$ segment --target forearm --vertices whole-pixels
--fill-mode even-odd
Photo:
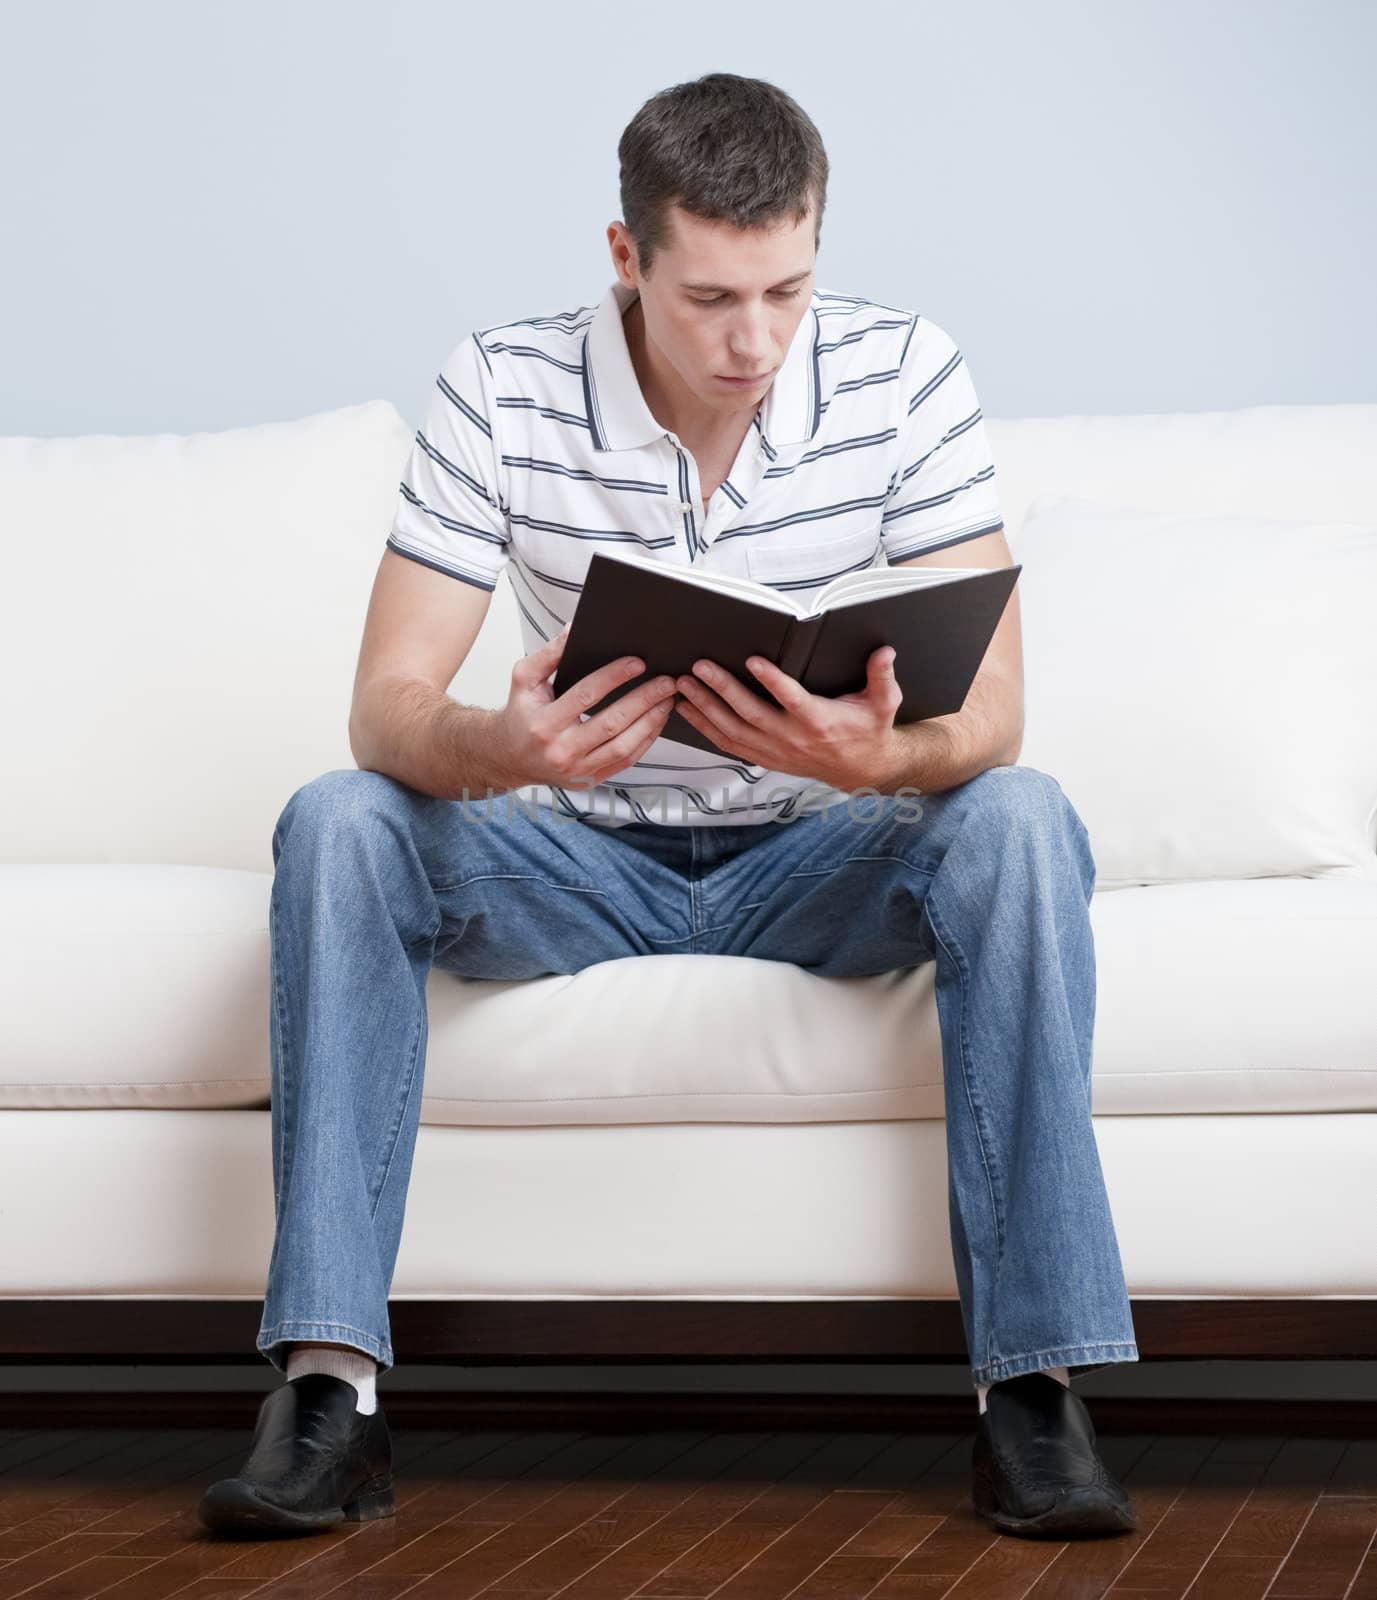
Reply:
[[[407,678],[380,681],[362,700],[350,722],[350,747],[361,769],[385,773],[425,794],[448,800],[476,800],[522,786],[524,780],[505,768],[495,730],[499,711],[464,705],[424,680]]]
[[[1008,709],[1009,697],[997,691],[993,681],[975,681],[960,712],[894,727],[888,753],[873,787],[889,795],[906,786],[928,793],[938,793],[961,784],[994,766],[1016,764],[1022,741],[1022,717],[1014,722]]]

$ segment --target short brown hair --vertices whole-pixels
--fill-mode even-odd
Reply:
[[[712,73],[661,91],[643,105],[625,129],[618,144],[622,220],[636,243],[641,271],[648,274],[656,252],[670,243],[669,207],[672,203],[701,218],[726,221],[739,228],[762,227],[789,218],[797,224],[806,216],[810,202],[815,204],[815,239],[820,236],[829,163],[818,129],[788,93],[765,81],[727,73]]]

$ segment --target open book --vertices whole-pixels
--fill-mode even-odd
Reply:
[[[645,673],[616,687],[586,713],[591,716],[649,677],[687,675],[699,658],[715,661],[762,699],[779,704],[745,663],[750,656],[766,657],[811,693],[829,697],[864,691],[868,655],[887,643],[897,650],[893,668],[904,698],[894,721],[900,724],[960,711],[1022,568],[874,567],[847,573],[823,586],[810,606],[757,581],[659,562],[639,554],[593,553],[553,684],[556,697],[594,669],[626,655],[646,661]],[[721,749],[673,710],[661,736],[715,753]]]

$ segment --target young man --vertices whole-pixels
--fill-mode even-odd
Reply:
[[[601,301],[472,333],[445,362],[409,460],[368,610],[349,727],[357,768],[324,773],[291,796],[273,833],[273,1144],[277,1229],[257,1346],[288,1380],[264,1400],[248,1464],[207,1491],[200,1512],[209,1527],[311,1529],[392,1512],[390,1448],[374,1379],[394,1363],[386,1308],[418,1125],[430,966],[487,979],[574,972],[601,960],[668,950],[744,954],[849,976],[933,961],[944,1050],[952,1244],[979,1408],[972,1477],[976,1510],[1005,1532],[1071,1537],[1132,1529],[1130,1501],[1098,1458],[1093,1427],[1068,1375],[1137,1358],[1134,1329],[1089,1112],[1094,965],[1088,910],[1096,872],[1084,827],[1054,779],[1016,764],[1022,729],[1021,643],[1014,595],[961,713],[899,728],[891,647],[872,653],[863,692],[820,699],[765,663],[746,684],[703,662],[683,678],[647,680],[584,721],[610,689],[645,675],[639,660],[611,662],[555,698],[550,681],[592,552],[601,548],[770,581],[804,597],[840,572],[880,562],[1009,566],[986,433],[968,369],[950,337],[920,314],[814,287],[828,166],[818,131],[790,97],[762,81],[717,73],[658,94],[632,119],[619,145],[623,218],[607,228],[615,280]],[[446,695],[505,570],[519,600],[527,647],[500,711],[463,706]],[[662,736],[671,705],[729,757]],[[712,867],[711,915],[690,886]],[[845,801],[863,787],[878,791],[861,819]],[[536,785],[538,820],[509,798]]]

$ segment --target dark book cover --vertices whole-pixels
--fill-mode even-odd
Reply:
[[[895,721],[900,724],[959,711],[977,672],[1022,566],[983,570],[974,576],[881,595],[804,618],[598,553],[593,554],[552,687],[556,697],[593,670],[626,655],[645,661],[646,672],[616,687],[588,710],[595,714],[650,677],[690,675],[695,660],[712,659],[762,699],[778,704],[746,665],[748,656],[764,656],[815,694],[830,696],[863,692],[868,654],[886,643],[896,647],[894,671],[904,697]],[[661,736],[714,754],[725,753],[675,711],[668,717]]]

